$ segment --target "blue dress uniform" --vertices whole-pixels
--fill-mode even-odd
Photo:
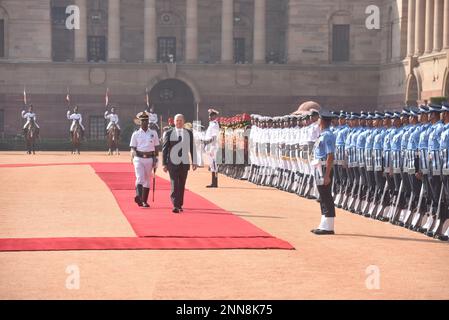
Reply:
[[[365,167],[365,171],[368,188],[368,193],[367,198],[369,202],[373,201],[374,192],[375,188],[374,167],[374,160],[373,153],[374,139],[377,133],[378,129],[371,126],[367,129],[366,134],[366,139],[364,148],[365,149],[361,151],[364,152]],[[373,113],[369,113],[368,120],[374,120],[376,115]]]
[[[449,212],[448,208],[449,204],[449,122],[444,124],[442,134],[441,132],[440,147],[440,158],[442,162],[442,179],[444,186],[444,210],[440,210],[440,215],[441,223],[447,222]],[[449,240],[449,227],[444,235],[437,234],[438,239],[445,241]],[[443,113],[449,112],[449,103],[444,103],[442,109]]]
[[[362,187],[361,191],[361,195],[366,195],[366,190],[368,186],[366,170],[366,166],[365,149],[367,134],[368,136],[370,129],[366,126],[361,125],[359,131],[356,143],[356,147],[357,153],[356,152],[357,160],[358,170],[361,183]],[[368,117],[367,113],[361,112],[361,119],[366,121]]]
[[[350,133],[347,138],[345,147],[348,152],[348,170],[349,176],[348,191],[350,191],[348,195],[353,199],[348,201],[347,206],[344,203],[343,205],[345,209],[350,210],[354,201],[356,197],[356,192],[358,189],[360,175],[358,167],[357,156],[357,139],[361,129],[357,123],[357,122],[351,126],[353,126]],[[360,114],[352,111],[350,118],[351,121],[360,119]]]
[[[346,166],[347,166],[345,154],[345,141],[350,130],[349,126],[346,124],[340,126],[333,132],[336,137],[336,143],[335,162],[334,160],[335,166],[335,172],[339,180],[335,181],[336,187],[335,193],[342,193],[343,189],[347,182],[347,173]],[[346,119],[346,113],[342,110],[339,115],[339,119]]]
[[[419,123],[417,125],[413,126],[409,129],[409,135],[406,147],[406,161],[404,165],[404,172],[408,174],[409,184],[414,198],[412,204],[412,208],[416,208],[418,200],[418,196],[420,192],[422,182],[416,178],[416,174],[419,170],[419,143],[420,135],[424,127]],[[412,117],[418,117],[421,112],[418,108],[412,108],[410,111]]]
[[[423,174],[424,191],[426,198],[427,204],[430,204],[430,188],[428,179],[429,169],[428,146],[428,137],[430,133],[431,123],[428,122],[421,125],[421,130],[418,144],[419,160],[419,171]],[[425,113],[426,114],[430,114],[429,108],[425,106],[420,106],[420,110],[421,114]]]
[[[386,133],[387,133],[386,129],[381,122],[381,126],[377,126],[374,136],[373,141],[373,155],[374,175],[377,191],[375,197],[375,202],[378,203],[381,197],[383,187],[385,184],[385,177],[383,174],[383,145]],[[384,113],[380,112],[375,112],[375,120],[379,121],[383,121],[384,117],[385,117]]]
[[[433,201],[432,210],[432,214],[435,215],[437,211],[441,186],[441,168],[442,170],[440,155],[440,140],[444,125],[439,119],[430,127],[428,139],[429,167],[429,179],[432,199]],[[430,105],[428,110],[432,113],[438,113],[438,119],[440,118],[441,106],[437,105]]]
[[[402,195],[404,191],[400,189],[401,184],[402,180],[402,163],[403,165],[402,157],[402,137],[404,136],[406,129],[405,127],[401,127],[401,125],[396,125],[391,132],[390,152],[391,156],[391,163],[393,175],[394,189],[393,196],[394,194],[393,204],[397,202],[395,201],[399,196],[399,209],[404,209],[404,198]],[[395,112],[393,116],[395,120],[400,119],[402,113]]]
[[[395,190],[393,176],[391,175],[393,166],[392,165],[391,148],[391,144],[392,138],[396,132],[396,128],[391,127],[386,129],[386,133],[384,138],[383,147],[384,174],[387,182],[388,182],[388,190],[387,197],[384,199],[385,201],[384,205],[388,205],[392,199],[393,194]],[[394,114],[390,112],[386,112],[384,116],[388,119],[394,119]]]
[[[320,198],[320,204],[322,216],[320,226],[316,229],[312,230],[313,233],[320,235],[334,234],[334,228],[335,208],[331,190],[332,186],[332,170],[330,176],[330,182],[326,186],[324,183],[326,171],[327,159],[329,155],[335,155],[336,138],[328,126],[321,133],[318,139],[315,143],[313,153],[314,159],[312,163],[314,170],[314,174]],[[334,117],[331,113],[324,111],[320,111],[320,115],[321,121],[330,121]]]
[[[403,191],[405,195],[405,201],[409,198],[411,194],[411,188],[410,183],[408,178],[408,174],[406,169],[408,161],[407,145],[411,134],[413,130],[413,126],[409,122],[412,115],[409,108],[404,108],[401,115],[403,118],[407,119],[407,124],[403,127],[403,131],[401,139],[401,177],[403,185],[404,190]]]

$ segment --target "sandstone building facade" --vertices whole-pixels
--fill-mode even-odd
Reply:
[[[105,93],[108,88],[110,104],[117,106],[122,125],[130,124],[134,115],[145,107],[145,90],[149,92],[150,100],[164,120],[178,112],[184,113],[190,122],[196,118],[206,122],[208,107],[212,105],[226,115],[242,112],[276,115],[290,113],[303,101],[314,100],[331,108],[345,108],[349,110],[367,110],[393,108],[424,102],[432,97],[449,96],[449,0],[128,0],[0,0],[0,134],[7,136],[17,134],[23,122],[19,115],[23,107],[23,92],[26,87],[28,102],[35,106],[43,137],[66,137],[68,128],[66,95],[69,90],[72,104],[79,105],[90,139],[101,139],[104,125]],[[75,30],[66,29],[67,7],[75,4],[80,10],[80,28]],[[375,8],[379,9],[380,28],[368,28],[366,23],[376,12]]]

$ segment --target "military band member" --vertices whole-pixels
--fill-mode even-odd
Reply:
[[[34,126],[36,127],[36,135],[38,138],[39,134],[40,128],[38,124],[37,123],[37,116],[33,109],[33,105],[31,104],[28,109],[28,111],[23,110],[21,114],[22,118],[27,120],[23,127],[24,136],[28,135],[27,134],[27,131],[32,122],[34,122]]]
[[[67,118],[68,120],[72,120],[72,123],[70,129],[70,134],[72,135],[74,129],[77,121],[81,128],[81,138],[83,138],[85,130],[85,128],[83,124],[82,123],[82,117],[81,113],[78,112],[78,106],[75,106],[72,114],[69,109],[67,112]]]
[[[324,111],[320,111],[320,117],[319,126],[321,130],[321,134],[315,144],[313,152],[314,158],[312,162],[314,173],[319,194],[321,211],[321,222],[317,229],[313,229],[311,232],[317,235],[329,235],[334,234],[334,227],[335,209],[334,202],[331,191],[332,183],[332,174],[336,140],[335,135],[331,132],[330,127],[333,116],[331,113]]]
[[[150,187],[152,172],[157,166],[157,159],[159,148],[159,139],[158,134],[156,131],[149,128],[149,118],[146,111],[140,113],[136,116],[140,121],[140,129],[135,131],[132,135],[130,143],[132,160],[134,166],[136,178],[135,187],[136,185],[136,192],[135,201],[139,207],[149,208],[148,199]]]

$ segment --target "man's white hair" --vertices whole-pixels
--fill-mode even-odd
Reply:
[[[176,114],[174,118],[174,121],[176,121],[176,119],[180,117],[184,120],[185,120],[185,118],[183,114]]]

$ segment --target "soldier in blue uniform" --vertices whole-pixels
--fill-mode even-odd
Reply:
[[[429,171],[428,176],[430,189],[431,203],[431,210],[425,225],[419,228],[418,231],[421,232],[426,233],[431,230],[433,224],[436,220],[436,216],[440,197],[441,185],[441,170],[442,168],[440,158],[440,140],[443,129],[443,124],[440,119],[441,106],[432,104],[429,107],[431,126],[429,129],[428,142],[428,157]]]
[[[367,209],[370,207],[368,205],[374,201],[375,189],[376,185],[374,175],[374,159],[373,152],[374,138],[376,134],[377,130],[374,126],[375,120],[375,113],[369,113],[367,117],[367,129],[365,135],[366,135],[364,149],[360,151],[364,153],[364,163],[365,165],[364,169],[366,178],[367,190],[366,189],[365,205],[361,209],[361,213],[369,216]]]
[[[448,205],[449,207],[449,103],[444,103],[442,107],[442,118],[444,126],[441,134],[440,145],[440,157],[442,161],[442,178],[444,189],[444,195],[443,202],[444,204],[440,213],[440,224],[444,225],[448,218],[449,210]],[[443,235],[438,232],[434,235],[440,240],[447,241],[449,240],[449,227]],[[443,232],[442,229],[437,231]]]
[[[404,207],[404,199],[402,196],[404,188],[403,189],[402,172],[402,138],[404,134],[404,127],[402,127],[403,120],[400,119],[404,116],[399,112],[394,112],[393,117],[393,126],[390,133],[390,151],[391,165],[390,176],[392,176],[394,185],[394,189],[392,195],[393,196],[390,205],[394,209],[389,217],[390,222],[394,222],[396,218],[396,214],[397,210],[401,211]],[[396,203],[398,205],[396,208]]]
[[[347,162],[345,155],[345,142],[349,133],[351,129],[347,124],[347,115],[345,111],[340,111],[339,116],[339,125],[334,133],[336,136],[335,168],[336,175],[338,175],[338,181],[335,182],[336,187],[335,190],[337,206],[341,207],[340,203],[342,198],[345,191],[345,187],[348,183]]]
[[[385,177],[383,173],[384,169],[383,162],[383,145],[386,133],[387,133],[384,123],[385,114],[376,110],[374,120],[375,131],[373,134],[373,161],[375,185],[376,185],[375,190],[374,203],[377,205],[382,205],[380,203],[384,185],[385,185],[386,181]]]
[[[359,183],[359,176],[357,160],[356,153],[356,143],[357,139],[360,129],[359,125],[360,113],[352,112],[350,116],[350,125],[351,129],[349,133],[345,142],[345,150],[347,154],[348,172],[349,176],[348,187],[349,194],[348,195],[348,202],[342,206],[347,210],[350,210],[353,204],[356,197],[356,191],[358,187]]]
[[[357,169],[359,177],[359,185],[357,193],[357,200],[351,211],[360,214],[362,213],[360,205],[362,201],[366,199],[367,192],[368,186],[366,169],[365,147],[367,134],[369,133],[369,128],[367,127],[367,123],[368,113],[362,111],[360,117],[360,126],[358,135],[356,141],[356,161]]]
[[[330,129],[331,121],[334,116],[330,112],[320,111],[320,124],[321,133],[318,139],[315,143],[313,152],[314,160],[311,162],[314,169],[314,175],[320,198],[321,215],[321,222],[318,228],[311,231],[313,233],[317,235],[329,235],[334,234],[334,227],[335,209],[334,202],[331,191],[333,175],[332,174],[335,149],[336,138]]]
[[[410,117],[409,122],[410,128],[408,131],[408,139],[405,148],[405,156],[403,170],[404,176],[408,176],[403,178],[404,180],[408,179],[408,183],[410,187],[411,196],[411,204],[410,208],[412,209],[417,207],[421,188],[422,185],[421,180],[417,179],[416,174],[419,170],[419,151],[418,147],[419,143],[419,139],[422,128],[422,126],[419,122],[418,118],[421,112],[419,108],[410,108]],[[405,220],[402,225],[406,227],[410,226],[410,221]],[[404,145],[404,141],[402,144]]]

